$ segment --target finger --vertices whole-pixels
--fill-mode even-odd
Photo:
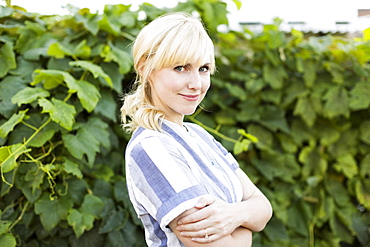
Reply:
[[[192,241],[199,243],[210,243],[215,241],[221,238],[219,237],[221,236],[219,236],[215,234],[213,235],[208,235],[208,238],[204,237],[199,237],[191,238]]]
[[[199,208],[197,209],[203,208],[211,204],[215,201],[215,197],[213,197],[209,195],[204,195],[206,196],[202,196],[199,200],[195,206],[195,208]]]
[[[198,231],[181,231],[180,234],[181,236],[189,238],[203,238],[207,236],[210,236],[214,234],[214,229],[210,228],[204,228]]]
[[[193,223],[185,224],[180,225],[180,224],[175,228],[180,231],[194,232],[198,232],[206,228],[210,227],[210,224],[205,220],[202,221],[194,222]]]
[[[210,216],[210,213],[205,210],[200,210],[196,212],[195,212],[180,219],[179,219],[177,223],[179,226],[184,225],[191,225],[196,224],[194,225],[196,226],[198,222],[200,222],[204,220]],[[195,228],[188,228],[189,230]],[[190,227],[194,227],[194,226],[190,226]]]

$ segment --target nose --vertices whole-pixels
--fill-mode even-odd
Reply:
[[[189,79],[188,88],[194,90],[200,90],[202,87],[202,79],[199,71],[194,71],[191,73],[191,77]]]

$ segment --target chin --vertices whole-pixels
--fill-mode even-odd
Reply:
[[[195,109],[191,111],[187,111],[182,114],[184,115],[192,115],[195,111]]]

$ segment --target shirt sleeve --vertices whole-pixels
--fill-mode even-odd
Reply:
[[[208,194],[206,189],[195,179],[185,159],[169,139],[154,136],[142,140],[134,146],[126,157],[129,159],[127,163],[129,171],[131,186],[136,204],[140,205],[142,209],[142,214],[148,213],[160,223],[161,228],[165,227],[176,217],[187,210],[193,207],[202,195]]]

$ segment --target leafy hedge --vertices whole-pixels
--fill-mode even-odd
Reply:
[[[225,2],[192,0],[171,9],[159,9],[149,4],[143,4],[137,12],[124,5],[107,5],[103,14],[92,13],[87,9],[76,10],[73,16],[45,16],[29,13],[17,6],[0,7],[0,152],[1,172],[0,197],[0,246],[145,246],[143,232],[128,199],[124,174],[124,148],[129,137],[120,129],[119,116],[120,94],[126,91],[134,77],[130,54],[130,44],[143,25],[157,16],[170,11],[197,11],[202,18],[216,45],[218,71],[212,80],[213,85],[203,104],[207,111],[198,111],[187,119],[203,125],[235,153],[242,167],[273,203],[274,216],[264,231],[254,235],[254,246],[370,246],[370,70],[368,62],[370,58],[369,30],[364,32],[364,39],[350,40],[329,36],[304,38],[302,33],[294,30],[287,34],[279,30],[279,23],[264,26],[263,33],[253,33],[246,29],[241,32],[217,32],[217,26],[227,23]]]

